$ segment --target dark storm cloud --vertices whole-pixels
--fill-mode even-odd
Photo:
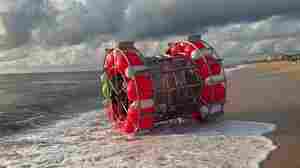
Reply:
[[[85,4],[85,10],[86,12],[82,14],[80,21],[82,26],[83,32],[88,33],[94,34],[95,33],[107,33],[112,34],[121,30],[122,30],[122,24],[123,26],[125,12],[128,7],[129,3],[130,5],[130,0],[97,0],[99,1],[91,0],[87,0]]]
[[[267,40],[278,39],[295,38],[299,38],[300,36],[300,20],[298,19],[292,18],[296,15],[294,15],[290,17],[285,16],[283,17],[278,17],[278,16],[263,20],[263,21],[245,24],[237,24],[240,26],[231,27],[235,25],[233,25],[229,26],[221,31],[223,27],[217,28],[215,28],[210,31],[210,33],[214,33],[215,36],[218,36],[218,41],[254,41]]]
[[[290,17],[298,18],[300,11],[300,0],[205,0],[86,0],[83,4],[83,10],[79,10],[80,14],[76,13],[74,19],[68,19],[73,21],[72,22],[64,20],[60,24],[65,24],[68,26],[61,26],[66,29],[60,32],[59,37],[72,37],[71,40],[78,35],[77,41],[81,41],[88,35],[93,37],[99,34],[110,34],[117,38],[134,39],[152,37],[160,37],[178,34],[185,34],[200,31],[205,31],[208,27],[215,26],[221,26],[232,23],[243,22],[251,22],[267,18],[276,15],[281,15],[286,17]],[[9,24],[12,32],[23,34],[26,39],[37,20],[45,13],[44,3],[50,0],[17,0],[18,8],[10,20]],[[72,35],[64,36],[64,33]],[[67,4],[67,1],[62,3]],[[68,9],[66,12],[70,12]]]
[[[231,23],[242,22],[250,22],[260,20],[275,15],[283,15],[287,16],[291,15],[295,16],[300,13],[300,0],[284,0],[286,1],[278,0],[162,0],[153,0],[149,1],[133,0],[129,6],[129,11],[124,26],[128,30],[123,33],[138,37],[157,36],[170,34],[175,32],[180,33],[187,33],[212,26],[220,26]]]

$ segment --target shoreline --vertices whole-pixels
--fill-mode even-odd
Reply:
[[[103,167],[110,163],[113,168],[116,165],[125,165],[132,167],[145,164],[156,167],[165,167],[174,165],[172,158],[179,160],[187,167],[190,167],[196,163],[201,167],[214,167],[222,165],[227,165],[234,168],[244,165],[244,167],[257,168],[259,164],[265,161],[276,147],[268,137],[262,135],[273,130],[275,126],[266,123],[233,120],[227,119],[225,123],[214,123],[207,125],[195,125],[171,126],[158,131],[158,133],[143,137],[137,141],[129,142],[123,137],[112,132],[105,122],[105,116],[98,111],[97,114],[83,114],[84,117],[78,120],[64,120],[55,125],[52,130],[49,130],[41,128],[41,134],[34,130],[28,130],[29,134],[22,139],[18,139],[18,134],[13,138],[14,142],[10,145],[5,146],[3,151],[8,151],[9,156],[4,155],[8,160],[5,164],[18,164],[29,163],[34,165],[42,163],[47,163],[47,165],[54,165],[58,167],[72,167],[81,164],[87,167]],[[19,152],[24,157],[17,161],[9,160],[10,157],[20,157],[14,155],[14,151]],[[245,70],[243,68],[233,72],[234,73]],[[155,156],[153,157],[147,157],[146,161],[142,156]],[[91,162],[85,162],[81,160],[91,160]],[[95,127],[96,122],[101,127]],[[147,149],[156,149],[151,152]],[[95,122],[95,118],[101,119]],[[94,162],[96,166],[89,164]],[[49,151],[58,151],[53,153]],[[31,131],[35,134],[30,134]],[[122,162],[117,160],[123,160]]]
[[[257,163],[251,166],[255,168],[259,165],[264,168],[279,168],[283,165],[294,167],[296,160],[299,153],[298,150],[300,146],[297,142],[300,136],[297,132],[298,128],[297,123],[297,109],[300,109],[297,99],[300,95],[296,94],[293,89],[298,88],[299,81],[287,80],[286,75],[288,72],[282,74],[273,72],[278,70],[276,62],[275,70],[273,67],[269,68],[273,64],[265,64],[263,70],[272,75],[280,76],[277,78],[265,78],[264,80],[257,78],[261,67],[257,64],[254,66],[240,65],[230,70],[232,74],[228,76],[230,84],[228,90],[230,100],[228,105],[226,105],[225,120],[230,121],[239,121],[246,125],[249,124],[256,125],[255,122],[260,123],[271,123],[276,124],[276,130],[270,133],[265,133],[260,136],[253,139],[253,143],[258,141],[268,148],[263,150],[262,154],[257,153],[249,156],[257,159],[253,162]],[[68,150],[72,147],[67,145],[70,143],[77,143],[81,147],[77,150],[89,150],[93,151],[93,148],[85,148],[85,146],[94,147],[100,150],[105,149],[99,147],[103,141],[98,142],[99,138],[103,140],[112,138],[113,142],[108,149],[121,142],[118,150],[122,151],[129,148],[133,153],[136,149],[125,145],[129,142],[124,142],[121,137],[111,133],[106,134],[108,130],[102,127],[98,128],[92,127],[81,126],[69,126],[75,129],[60,130],[67,139],[60,142],[66,142]],[[196,126],[198,132],[186,133],[193,128],[185,129],[183,128],[171,129],[171,134],[169,133],[164,136],[157,135],[145,137],[142,142],[148,143],[153,140],[160,142],[166,137],[170,138],[169,141],[174,141],[181,142],[176,137],[177,135],[194,144],[195,140],[189,138],[201,135],[206,135],[202,133],[208,130],[202,129]],[[218,146],[218,143],[228,143],[217,150],[227,150],[232,144],[238,151],[243,149],[246,153],[248,149],[242,146],[253,146],[252,142],[248,141],[246,136],[236,137],[219,136],[211,139],[214,143],[212,149],[214,145]],[[245,129],[250,127],[233,126],[226,128],[230,130],[238,128],[249,134],[251,133],[251,129]],[[219,132],[228,135],[223,127],[216,126],[216,130],[212,129],[214,133],[209,133],[215,135]],[[292,151],[293,155],[287,158],[291,143],[294,143]],[[43,148],[45,153],[54,146],[50,146]],[[288,107],[295,107],[294,111],[286,111]],[[285,97],[283,102],[278,95]],[[140,150],[146,150],[146,148],[142,147],[137,149]],[[34,144],[29,147],[35,147],[40,144]],[[164,151],[164,147],[156,146]],[[90,120],[100,117],[90,117]],[[69,133],[65,135],[65,131],[72,131]],[[62,151],[60,146],[56,151]],[[186,149],[175,148],[179,151]],[[235,161],[225,158],[230,160],[230,164]],[[283,90],[281,94],[278,88]],[[100,133],[103,137],[97,137]],[[293,136],[298,137],[294,141]],[[146,147],[154,147],[152,144]],[[70,128],[67,125],[63,128]],[[72,155],[73,151],[67,154]],[[94,131],[99,129],[101,132]],[[178,130],[182,132],[179,135]],[[245,144],[241,146],[236,144]],[[235,156],[237,153],[231,153]],[[98,156],[104,156],[99,153]],[[194,150],[195,146],[190,149]],[[258,147],[250,147],[254,149]],[[281,160],[283,158],[288,161]],[[225,161],[224,164],[229,164]],[[123,155],[119,157],[123,158]],[[280,162],[283,162],[281,166]]]

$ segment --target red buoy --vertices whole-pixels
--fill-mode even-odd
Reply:
[[[153,95],[153,88],[152,81],[148,78],[145,76],[137,76],[134,80],[130,80],[128,83],[127,89],[128,99],[132,101],[138,100],[147,99],[151,98]]]

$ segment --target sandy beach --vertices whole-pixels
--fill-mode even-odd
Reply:
[[[276,131],[271,134],[268,134],[267,137],[271,138],[278,147],[278,149],[274,151],[262,165],[265,168],[280,168],[284,167],[291,168],[296,168],[300,167],[300,161],[299,157],[300,151],[300,119],[299,115],[300,111],[300,64],[296,64],[288,62],[276,62],[272,63],[262,63],[250,65],[246,68],[234,72],[229,76],[228,103],[226,106],[226,119],[233,119],[249,121],[255,121],[273,123],[277,125]]]

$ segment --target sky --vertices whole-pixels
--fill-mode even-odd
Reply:
[[[9,11],[9,9],[10,11],[12,7],[16,4],[16,0],[0,0],[0,13]]]
[[[207,1],[201,0],[100,0],[71,0],[67,1],[57,0],[49,0],[50,4],[60,12],[54,16],[52,11],[44,7],[39,8],[41,3],[35,0],[15,0],[15,4],[10,0],[0,0],[0,12],[10,9],[7,7],[16,6],[17,11],[15,17],[11,17],[13,25],[11,29],[18,32],[31,32],[34,36],[31,38],[46,41],[59,47],[63,44],[68,43],[77,46],[89,36],[96,37],[106,35],[115,40],[124,39],[137,40],[154,39],[162,41],[171,37],[182,37],[189,34],[202,33],[204,38],[216,48],[220,56],[230,61],[235,61],[261,53],[284,52],[293,52],[300,51],[300,0],[254,0],[250,1],[242,0],[211,0]],[[24,56],[16,56],[8,59],[7,52],[0,54],[0,68],[27,67],[50,65],[61,66],[74,64],[87,65],[94,64],[97,60],[96,55],[90,54],[84,57],[80,54],[70,56],[67,54],[59,57],[53,56],[56,52],[39,57],[34,54],[29,54],[23,59],[19,59]],[[40,17],[45,13],[55,19],[57,25],[53,26],[45,26],[49,28],[47,29],[41,26],[45,19],[37,17],[37,13]],[[81,7],[75,6],[73,2],[81,3]],[[28,14],[28,7],[35,11]],[[19,22],[20,19],[25,22]],[[38,23],[36,20],[42,20]],[[23,14],[25,10],[26,15]]]
[[[300,19],[284,19],[278,16],[273,16],[273,17],[259,21],[251,23],[237,24],[232,24],[227,26],[215,28],[210,28],[208,32],[205,37],[217,50],[224,57],[229,60],[234,59],[238,60],[237,56],[242,57],[250,57],[254,56],[258,54],[269,53],[293,53],[300,52]]]

